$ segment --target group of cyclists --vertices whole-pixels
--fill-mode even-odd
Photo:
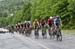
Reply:
[[[29,21],[24,20],[26,21],[22,23],[19,22],[19,23],[15,25],[15,28],[13,25],[11,30],[18,32],[21,34],[28,36],[30,36],[32,32],[33,30],[34,32],[35,38],[37,38],[38,40],[39,36],[39,32],[40,34],[39,30],[41,30],[41,34],[45,40],[47,37],[47,32],[49,34],[50,38],[56,38],[58,40],[62,41],[62,37],[61,28],[62,23],[61,22],[61,18],[58,16],[54,16],[56,17],[49,16],[51,17],[47,19],[49,20],[43,19],[39,20],[37,19],[36,18],[33,22]]]

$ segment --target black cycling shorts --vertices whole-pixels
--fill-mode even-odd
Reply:
[[[53,25],[54,24],[49,24],[49,27],[52,27]]]
[[[59,25],[61,24],[57,23],[56,24],[56,25],[59,29]]]

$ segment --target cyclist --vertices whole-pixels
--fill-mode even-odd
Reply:
[[[24,33],[26,34],[27,22],[25,19],[24,26]]]
[[[40,27],[38,26],[40,25],[37,19],[35,19],[35,22],[34,20],[33,25],[35,29]]]
[[[35,21],[33,23],[34,30],[35,38],[37,38],[38,40],[39,34],[39,23],[37,19],[35,19]]]
[[[31,21],[27,21],[27,27],[26,28],[27,36],[30,36],[31,32]]]
[[[48,29],[50,37],[51,38],[52,38],[53,32],[52,33],[53,29],[53,25],[54,21],[53,22],[53,17],[50,17],[47,22],[48,24]]]
[[[22,22],[21,25],[21,33],[24,34],[24,26],[23,28],[24,24]]]
[[[57,37],[57,41],[59,39],[61,41],[62,41],[62,37],[61,28],[61,24],[62,26],[61,20],[59,16],[56,16],[56,22],[55,20],[56,24],[56,29],[57,35],[56,33]]]
[[[55,39],[56,31],[56,19],[58,18],[54,17],[53,18],[53,36]]]
[[[46,20],[44,19],[41,20],[41,24],[42,34],[43,38],[47,38],[47,36],[46,33],[47,35],[46,30]]]
[[[62,22],[61,24],[61,20],[59,16],[57,16],[56,19],[56,26],[57,28],[61,28]]]
[[[21,33],[21,23],[18,23],[17,28],[18,28],[18,32]]]

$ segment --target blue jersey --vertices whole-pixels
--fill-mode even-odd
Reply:
[[[56,23],[60,24],[61,20],[62,19],[58,18],[56,19]]]

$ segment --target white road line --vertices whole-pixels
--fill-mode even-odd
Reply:
[[[27,37],[24,37],[24,36],[20,35],[19,36],[24,37],[23,39],[21,38],[21,40],[24,40],[24,38],[25,38],[25,40],[31,41],[32,43],[38,44],[40,46],[46,49],[51,49],[46,46],[34,40],[31,39]]]
[[[32,42],[37,44],[46,49],[50,49],[48,47],[40,43],[29,38],[26,38],[30,41],[32,41]]]

